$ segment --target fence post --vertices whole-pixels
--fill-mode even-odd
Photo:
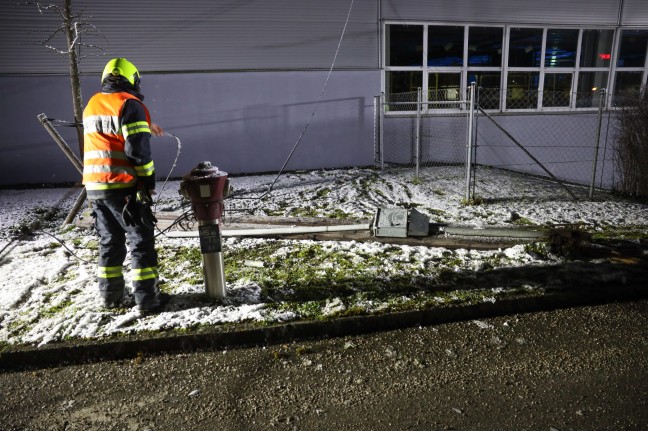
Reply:
[[[379,142],[381,167],[381,171],[384,171],[384,124],[385,102],[385,94],[384,92],[379,95]]]
[[[592,171],[592,176],[589,193],[589,199],[592,199],[595,183],[598,160],[598,155],[599,151],[601,130],[602,124],[603,108],[605,103],[606,95],[606,89],[604,88],[600,90],[600,95],[598,115],[598,121],[596,133],[596,139],[594,157]]]
[[[379,162],[381,157],[380,151],[379,134],[379,110],[380,96],[374,96],[373,101],[373,117],[374,125],[373,132],[374,154],[374,162]]]
[[[415,179],[417,180],[419,179],[420,157],[420,135],[421,113],[422,102],[421,93],[421,89],[420,86],[417,90],[417,106],[415,130]]]
[[[469,204],[471,197],[470,188],[472,169],[471,171],[472,159],[473,128],[474,126],[474,113],[475,91],[476,84],[472,81],[470,88],[469,105],[468,131],[466,143],[466,179],[465,202]]]

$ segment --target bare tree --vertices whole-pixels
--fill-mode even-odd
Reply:
[[[644,92],[639,96],[623,98],[622,109],[619,109],[617,130],[618,138],[614,156],[615,164],[618,175],[620,191],[630,195],[644,197],[648,196],[648,156],[648,92]]]
[[[54,3],[28,2],[24,4],[35,6],[40,14],[53,13],[60,17],[61,23],[59,27],[49,32],[48,36],[40,43],[44,47],[62,55],[68,55],[69,73],[71,86],[74,120],[76,125],[80,155],[82,159],[83,153],[83,131],[81,126],[83,110],[83,102],[81,88],[79,66],[80,60],[85,57],[82,53],[82,48],[88,48],[94,50],[103,51],[102,48],[82,40],[84,35],[89,34],[99,35],[97,28],[86,20],[79,14],[74,14],[72,10],[72,0],[64,0],[62,5]],[[65,38],[65,48],[55,46],[56,38],[62,34]]]

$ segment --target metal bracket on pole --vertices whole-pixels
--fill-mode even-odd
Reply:
[[[47,116],[43,113],[36,116],[46,130],[61,149],[79,172],[81,174],[83,174],[83,164],[80,160],[61,136],[54,128],[51,124]],[[64,222],[64,226],[71,223],[80,210],[86,198],[87,194],[85,187],[84,187]]]

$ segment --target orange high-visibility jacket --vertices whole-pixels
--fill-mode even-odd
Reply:
[[[122,111],[126,102],[131,99],[140,100],[127,92],[115,92],[113,93],[97,93],[90,99],[83,113],[84,137],[84,161],[83,182],[90,197],[104,196],[114,190],[131,188],[135,187],[138,177],[150,177],[154,175],[154,165],[152,159],[141,165],[135,165],[126,154],[125,145],[129,135],[140,133],[150,133],[150,114],[143,104],[146,120],[120,125]]]

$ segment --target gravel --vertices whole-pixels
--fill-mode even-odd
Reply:
[[[648,421],[648,300],[510,316],[357,336],[242,349],[149,357],[141,355],[129,360],[0,374],[0,429],[8,431],[27,430],[269,430],[526,430],[644,429]]]

